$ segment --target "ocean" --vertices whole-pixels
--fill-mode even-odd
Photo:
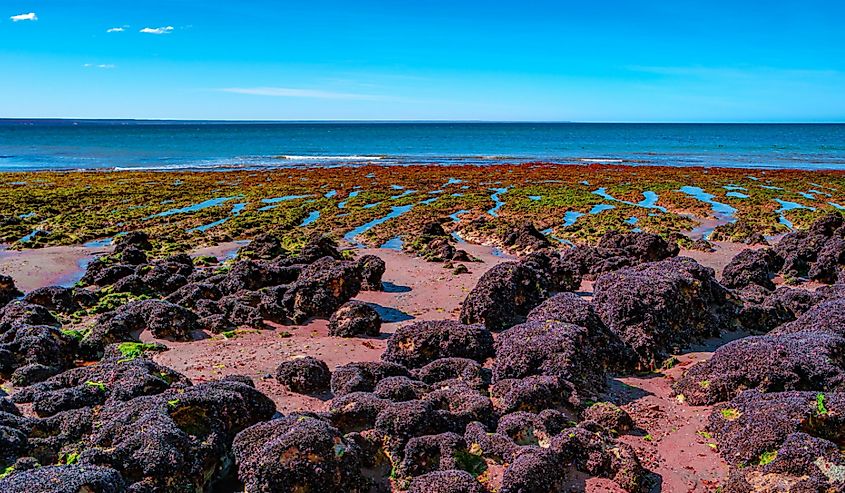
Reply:
[[[845,124],[625,124],[429,122],[234,122],[62,120],[0,120],[0,171],[59,170],[84,169],[189,170],[265,169],[286,167],[430,164],[434,165],[520,163],[538,161],[566,164],[612,163],[636,165],[749,167],[763,168],[845,169]]]

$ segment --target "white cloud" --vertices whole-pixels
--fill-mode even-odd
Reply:
[[[302,98],[331,99],[360,100],[382,100],[386,99],[384,96],[326,91],[317,89],[285,88],[283,87],[256,87],[252,88],[224,88],[219,91],[231,93],[260,96]]]
[[[28,13],[16,15],[9,17],[13,22],[26,21],[37,21],[38,19],[37,15],[33,12]]]
[[[154,28],[146,27],[140,30],[141,33],[154,34],[159,35],[171,33],[175,28],[171,26],[167,26],[163,27]]]
[[[83,67],[88,68],[110,69],[112,69],[116,68],[116,65],[112,64],[95,64],[87,63],[83,65]]]
[[[105,32],[109,33],[125,32],[125,27],[115,27],[111,28],[110,28]]]

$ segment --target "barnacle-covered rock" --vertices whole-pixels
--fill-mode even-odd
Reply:
[[[493,335],[481,325],[465,325],[458,322],[445,321],[425,321],[413,323],[400,327],[390,338],[381,359],[385,361],[401,364],[409,368],[419,368],[440,358],[459,357],[482,362],[493,354]]]
[[[328,325],[329,331],[329,335],[344,337],[367,336],[379,336],[382,320],[378,313],[373,307],[366,303],[353,300],[342,305],[331,317]]]
[[[331,374],[325,362],[310,356],[296,358],[282,362],[277,368],[275,377],[278,382],[288,387],[291,391],[302,394],[309,394],[327,391],[330,385]]]

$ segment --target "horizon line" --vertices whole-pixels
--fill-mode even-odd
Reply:
[[[64,117],[38,117],[32,118],[22,117],[0,117],[0,123],[51,122],[115,122],[138,123],[209,123],[232,124],[286,124],[305,123],[309,124],[334,123],[444,123],[501,124],[505,123],[516,124],[611,124],[680,125],[845,125],[845,120],[841,121],[623,121],[587,121],[565,120],[483,120],[461,119],[314,119],[192,119],[170,118],[86,118]]]

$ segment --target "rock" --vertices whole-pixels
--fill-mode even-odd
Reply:
[[[333,372],[331,378],[331,391],[336,397],[353,392],[372,392],[379,381],[388,377],[399,376],[410,377],[409,371],[403,366],[387,362],[357,362],[339,366]]]
[[[845,239],[838,237],[832,237],[826,241],[819,251],[815,263],[813,263],[808,272],[809,278],[820,282],[831,284],[835,282],[839,279],[839,272],[845,264]]]
[[[390,404],[389,400],[381,398],[370,392],[349,392],[333,399],[329,407],[329,418],[332,424],[344,433],[357,432],[374,429],[378,414]],[[403,378],[401,377],[387,377],[391,378]]]
[[[402,376],[388,377],[378,382],[374,390],[374,394],[380,398],[395,402],[423,399],[431,391],[431,387],[425,383],[421,381]]]
[[[168,368],[143,358],[104,360],[95,365],[73,368],[34,385],[19,390],[14,396],[15,402],[32,403],[32,410],[40,417],[49,417],[65,411],[91,406],[107,404],[111,405],[132,400],[136,397],[159,394],[172,388],[184,389],[190,386],[190,381],[182,375]]]
[[[771,280],[775,275],[782,265],[782,261],[772,249],[765,248],[757,250],[746,249],[742,251],[733,258],[723,270],[722,284],[730,288],[742,288],[751,284],[756,284],[771,290],[775,288],[774,284]]]
[[[635,259],[639,262],[653,262],[677,256],[679,251],[677,244],[670,244],[658,235],[652,233],[642,232],[632,233],[613,230],[608,232],[599,240],[598,247],[613,250],[620,250],[624,252],[624,256]]]
[[[605,368],[620,369],[630,368],[635,360],[635,356],[622,342],[617,335],[610,331],[595,311],[593,305],[575,293],[567,292],[557,294],[546,300],[528,314],[526,322],[557,322],[576,325],[588,329],[592,351],[601,355],[600,359]]]
[[[440,470],[441,471],[457,469],[462,465],[462,458],[467,455],[465,442],[461,436],[450,432],[434,435],[429,435],[411,438],[404,447],[403,458],[399,466],[399,474],[403,477],[408,478],[421,475]]]
[[[485,493],[485,490],[472,474],[462,470],[444,470],[440,471],[436,471],[421,475],[412,479],[408,489],[408,493]]]
[[[382,278],[386,268],[386,264],[382,259],[374,255],[364,255],[358,259],[358,265],[361,272],[362,282],[361,289],[365,291],[383,291]]]
[[[73,366],[77,350],[77,341],[54,326],[50,325],[37,325],[21,324],[14,326],[0,335],[0,375],[4,375],[13,381],[16,386],[25,386],[47,378]]]
[[[77,311],[82,308],[76,300],[75,289],[54,286],[36,289],[30,292],[24,297],[24,302],[43,306],[51,311],[65,314],[69,314]]]
[[[333,239],[328,236],[314,233],[307,240],[300,252],[298,261],[302,263],[311,264],[325,257],[329,257],[336,260],[341,260],[343,257],[338,249],[337,244]]]
[[[535,375],[557,376],[560,380],[559,384],[567,388],[572,399],[579,400],[592,397],[604,389],[605,371],[601,362],[605,357],[600,338],[593,338],[593,334],[586,328],[574,325],[551,321],[552,322],[529,322],[514,327],[502,333],[496,342],[496,357],[492,367],[494,383],[506,379],[518,379]]]
[[[22,301],[13,301],[0,309],[0,336],[9,331],[25,325],[46,325],[58,328],[62,325],[44,306],[30,304]]]
[[[120,307],[114,311],[105,313],[98,318],[91,330],[81,343],[82,349],[93,355],[101,353],[106,345],[121,342],[137,342],[137,334],[147,329],[155,338],[183,341],[192,340],[192,332],[200,329],[197,315],[192,311],[175,304],[159,300],[134,301]]]
[[[533,252],[549,248],[552,246],[546,237],[536,229],[532,222],[525,222],[520,225],[508,231],[505,235],[503,241],[504,246],[508,248],[509,251],[521,254]]]
[[[546,298],[547,293],[535,270],[516,262],[505,262],[495,266],[483,274],[476,285],[463,302],[460,319],[465,324],[483,324],[490,330],[499,331],[523,322],[526,315]]]
[[[549,450],[538,448],[531,448],[518,455],[504,472],[500,493],[546,492],[563,491],[566,478],[565,468],[561,467],[558,455]]]
[[[760,392],[795,390],[845,391],[845,338],[835,335],[815,332],[799,332],[792,334],[747,337],[729,343],[719,348],[709,360],[693,365],[673,387],[675,393],[684,395],[686,401],[693,405],[707,405],[731,399],[746,389],[755,389]]]
[[[779,451],[792,434],[801,433],[836,444],[841,443],[842,430],[845,425],[845,394],[838,392],[819,392],[797,391],[766,393],[750,390],[737,396],[729,402],[716,406],[710,416],[708,430],[714,434],[718,442],[720,452],[725,461],[733,465],[747,465],[764,463],[771,460],[774,451]]]
[[[825,333],[837,335],[845,338],[845,298],[837,298],[817,304],[813,307],[793,321],[779,326],[770,332],[770,335],[776,335],[791,334],[799,332],[808,332]]]
[[[94,419],[91,434],[85,438],[84,446],[79,456],[79,463],[112,467],[119,471],[131,486],[132,491],[205,491],[215,482],[229,475],[234,459],[231,449],[233,440],[238,433],[259,422],[269,420],[275,412],[275,406],[271,400],[247,384],[231,380],[224,380],[137,398],[101,409]]]
[[[133,231],[117,237],[114,241],[114,253],[120,253],[129,248],[133,248],[146,251],[151,250],[152,246],[149,240],[149,236],[143,231]]]
[[[310,394],[322,392],[328,390],[330,386],[331,374],[326,364],[322,361],[310,356],[292,359],[281,363],[277,368],[275,377],[278,382],[288,387],[291,391],[302,394]]]
[[[570,464],[575,467],[578,471],[593,477],[607,478],[613,481],[625,491],[636,493],[644,493],[651,490],[651,485],[648,477],[648,473],[642,466],[632,446],[604,435],[589,431],[579,426],[564,430],[553,438],[549,448],[558,458],[559,462]]]
[[[703,267],[692,259],[681,257],[643,264],[603,275],[595,282],[593,303],[598,314],[612,332],[637,354],[641,368],[654,368],[672,353],[695,341],[719,335],[720,331],[733,328],[733,319],[738,308],[726,289],[716,282],[713,269]]]
[[[531,253],[522,258],[521,263],[525,266],[534,271],[543,289],[550,292],[557,292],[574,291],[578,290],[582,281],[582,277],[577,266],[568,260],[562,257],[560,253],[555,251],[544,250]]]
[[[274,235],[269,233],[261,233],[252,238],[248,245],[241,247],[238,251],[238,257],[243,258],[260,259],[269,260],[277,258],[285,253],[278,238]]]
[[[341,306],[331,317],[329,321],[329,335],[343,337],[368,336],[375,337],[379,335],[382,321],[377,311],[368,304],[360,301],[349,301]]]
[[[340,491],[352,493],[369,491],[369,482],[361,473],[361,452],[354,443],[345,439],[338,430],[323,420],[304,416],[294,415],[256,425],[240,433],[234,441],[234,452],[238,465],[238,475],[248,491],[296,492],[301,491]]]
[[[348,301],[360,292],[362,281],[360,266],[354,262],[336,260],[330,257],[324,257],[302,269],[299,279],[289,285],[284,296],[283,304],[290,319],[295,323],[302,323],[312,317],[329,317],[344,303]]]
[[[725,483],[726,491],[801,491],[814,492],[841,491],[843,484],[842,472],[845,468],[845,459],[836,445],[829,440],[817,438],[802,432],[789,434],[778,449],[767,452],[760,460],[758,464],[732,469],[729,477]]]
[[[79,465],[60,465],[39,467],[21,472],[13,473],[3,479],[0,479],[0,491],[8,492],[55,493],[123,493],[127,491],[125,483],[121,475],[113,469],[93,466]]]
[[[10,276],[0,275],[0,306],[7,304],[22,294],[15,285],[14,280]]]
[[[552,375],[534,375],[519,379],[506,379],[498,380],[490,389],[491,398],[497,412],[504,414],[520,411],[538,413],[548,409],[553,409],[568,413],[574,416],[578,408],[583,404],[578,397],[574,397],[572,387],[561,381],[559,377]]]
[[[591,421],[598,424],[603,428],[614,433],[623,434],[634,428],[634,423],[630,415],[624,410],[612,403],[608,402],[597,402],[585,410],[582,416],[584,420]]]
[[[474,360],[466,358],[452,358],[437,359],[418,369],[411,371],[414,377],[430,385],[439,386],[459,382],[476,389],[484,389],[489,385],[491,378],[489,370],[482,367],[480,363]]]
[[[410,368],[418,368],[441,358],[455,357],[466,358],[481,362],[493,355],[493,338],[491,333],[480,325],[466,325],[452,321],[423,321],[402,326],[390,337],[382,357],[384,361],[400,364]]]
[[[568,426],[568,417],[562,413],[554,410],[546,410],[536,414],[534,413],[520,411],[507,414],[501,417],[496,428],[496,433],[509,437],[516,444],[522,446],[539,446],[548,449],[552,438]]]

